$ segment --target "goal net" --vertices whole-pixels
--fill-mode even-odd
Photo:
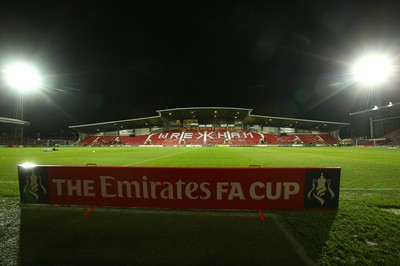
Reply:
[[[48,139],[47,142],[47,147],[51,147],[66,146],[70,145],[70,141],[66,140],[54,139]]]
[[[357,146],[369,146],[373,147],[382,145],[384,144],[386,139],[384,138],[375,138],[371,139],[356,139],[355,144]]]

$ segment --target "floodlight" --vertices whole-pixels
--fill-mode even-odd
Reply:
[[[392,72],[392,68],[391,63],[389,59],[381,55],[369,55],[360,59],[354,66],[353,71],[352,71],[357,81],[361,82],[366,85],[372,86],[385,81]]]
[[[11,65],[6,69],[5,73],[5,77],[9,85],[14,89],[21,92],[27,92],[34,91],[40,88],[41,84],[41,77],[39,73],[33,66],[27,64],[19,63]]]
[[[33,168],[37,166],[35,163],[25,162],[27,163],[20,164],[20,166],[26,169]]]

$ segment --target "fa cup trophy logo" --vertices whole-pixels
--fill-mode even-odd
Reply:
[[[335,195],[331,188],[331,179],[326,179],[323,174],[322,172],[320,176],[318,179],[313,179],[312,182],[312,187],[308,194],[307,193],[307,198],[310,199],[312,195],[315,199],[319,201],[321,206],[325,203],[325,198],[324,196],[329,192],[331,199],[335,198]]]
[[[36,201],[38,200],[41,194],[46,194],[47,192],[46,188],[44,187],[42,183],[41,176],[36,175],[34,171],[32,170],[30,174],[26,176],[26,183],[24,188],[23,191],[27,197],[31,198],[33,197],[35,202]]]

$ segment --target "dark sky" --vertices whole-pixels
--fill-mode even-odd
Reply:
[[[383,104],[399,101],[399,84],[395,77],[372,93],[351,81],[348,72],[355,59],[367,51],[385,52],[398,65],[400,44],[400,5],[395,1],[225,1],[197,2],[148,1],[144,4],[137,1],[1,1],[0,6],[0,71],[16,59],[23,59],[36,65],[44,75],[45,85],[40,94],[25,96],[25,119],[33,124],[26,131],[33,135],[39,132],[50,137],[71,125],[153,116],[157,109],[201,106],[238,107],[254,109],[253,114],[280,116],[343,122],[350,121],[348,113],[371,107],[378,99]],[[12,118],[17,97],[4,82],[0,79],[0,116]]]

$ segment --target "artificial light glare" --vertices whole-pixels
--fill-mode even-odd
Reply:
[[[385,81],[391,73],[392,69],[389,59],[383,56],[377,55],[371,55],[363,58],[358,61],[355,65],[353,70],[356,80],[366,85],[372,86]]]
[[[20,64],[15,64],[8,67],[5,72],[6,76],[6,80],[9,85],[14,89],[21,92],[28,92],[36,90],[40,88],[41,84],[41,77],[39,73],[33,66],[25,64],[19,63]]]
[[[27,169],[28,168],[33,168],[37,166],[35,163],[26,162],[22,164],[19,165],[22,167]]]

